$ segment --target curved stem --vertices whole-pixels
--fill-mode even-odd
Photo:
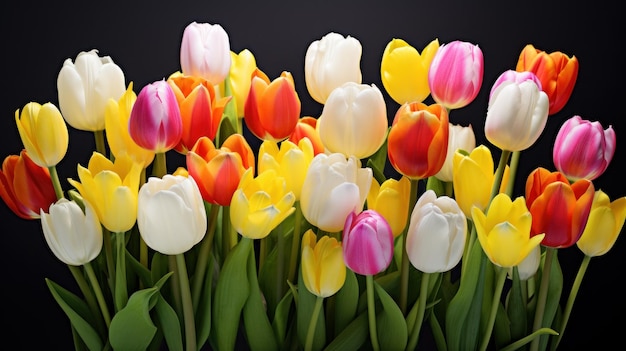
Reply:
[[[406,231],[404,231],[402,235],[402,245],[401,249],[402,253],[402,257],[400,271],[400,297],[399,306],[402,314],[406,316],[408,293],[409,263],[408,254],[405,249],[406,245]],[[418,179],[410,179],[411,186],[408,210],[408,220],[410,221],[411,214],[417,200],[419,181]]]
[[[110,313],[97,278],[93,269],[90,262],[87,262],[84,266],[88,277],[96,297],[103,318],[108,329],[110,325],[111,321]]]
[[[418,342],[420,332],[423,321],[427,303],[429,283],[429,279],[432,273],[423,273],[422,278],[420,289],[420,295],[418,301],[415,303],[418,303],[418,309],[415,323],[410,335],[410,339],[408,345],[407,350],[412,350],[416,349]]]
[[[500,302],[501,296],[506,279],[507,275],[507,270],[501,267],[495,266],[497,277],[496,284],[491,307],[489,318],[486,330],[479,350],[486,350],[488,345],[491,338],[492,333],[498,309]]]
[[[93,294],[93,293],[84,277],[80,267],[68,265],[68,267],[79,287],[90,309],[94,315],[99,317],[101,315],[98,306],[96,299]],[[99,326],[102,330],[102,335],[106,337],[108,334],[108,332],[104,330],[102,325],[100,321]],[[101,321],[99,319],[96,320]]]
[[[185,259],[184,255],[183,253],[175,255],[177,266],[177,271],[183,310],[185,337],[186,341],[185,343],[187,351],[194,351],[197,349],[196,340],[196,333],[194,315],[191,294]]]
[[[152,175],[161,178],[166,174],[167,174],[166,159],[166,154],[163,152],[159,153],[156,153],[155,156],[152,167]]]
[[[492,190],[491,194],[490,199],[493,199],[499,192],[501,185],[505,169],[511,152],[506,150],[502,150],[500,160],[498,166],[494,175],[494,181],[492,186]]]
[[[115,232],[116,251],[115,288],[114,292],[116,312],[120,310],[126,306],[128,300],[128,296],[126,276],[126,258],[125,260],[126,249],[125,232]]]
[[[57,171],[56,166],[50,166],[48,168],[55,193],[57,197],[57,199],[61,199],[65,197],[64,196],[63,190],[61,186]]]
[[[301,241],[301,230],[302,214],[299,201],[294,202],[295,210],[294,215],[295,217],[294,228],[292,240],[292,244],[290,258],[289,272],[287,277],[289,281],[294,282],[297,278],[298,259],[301,248],[300,249]]]
[[[544,266],[542,270],[542,278],[540,284],[533,326],[533,331],[536,331],[542,327],[543,318],[548,291],[549,279],[551,268],[552,260],[555,253],[557,249],[548,247],[547,246],[545,259]],[[537,351],[539,348],[539,343],[542,337],[537,337],[531,342],[530,349],[532,351]]]
[[[591,256],[585,255],[582,261],[577,274],[569,295],[563,315],[558,337],[553,349],[557,350],[556,349],[561,340],[568,322],[568,320],[572,311],[575,300],[581,284],[591,259]]]
[[[103,130],[97,130],[99,131],[94,131],[94,136],[95,140],[96,150],[98,152],[106,157],[107,157],[106,151],[105,138],[105,131]]]
[[[317,296],[316,300],[309,325],[307,331],[306,339],[305,344],[305,351],[309,351],[312,350],[314,337],[318,318],[322,307],[324,298],[320,296]]]
[[[216,204],[212,204],[210,210],[207,232],[201,243],[196,264],[196,269],[194,273],[194,277],[192,293],[192,298],[194,309],[197,308],[205,277],[205,273],[208,266],[208,260],[211,254],[217,219],[220,206]],[[209,205],[205,203],[205,207]]]
[[[366,286],[368,313],[369,327],[369,331],[372,347],[374,351],[378,351],[380,349],[378,339],[376,323],[375,299],[374,284],[372,275],[366,275]]]
[[[516,151],[514,152],[513,152],[511,157],[510,168],[509,181],[507,185],[506,192],[506,194],[510,197],[512,196],[514,189],[515,183],[514,178],[515,180],[515,174],[517,173],[517,169],[519,164],[519,160],[521,152],[520,151]]]

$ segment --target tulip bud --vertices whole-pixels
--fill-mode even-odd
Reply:
[[[228,35],[222,26],[218,24],[202,23],[192,22],[185,27],[181,43],[180,54],[180,62],[183,75],[200,77],[205,79],[213,85],[221,83],[227,76],[231,66],[230,45]]]
[[[42,167],[52,167],[57,165],[65,156],[68,149],[69,141],[69,134],[66,123],[57,107],[51,103],[46,103],[42,105],[34,102],[26,103],[20,114],[18,109],[15,114],[15,119],[21,140],[31,159],[38,165]]]
[[[344,225],[342,242],[345,262],[347,267],[358,274],[365,275],[374,275],[386,269],[389,265],[393,256],[394,245],[393,234],[389,225],[385,219],[374,210],[366,210],[358,214],[353,212],[348,215]]]

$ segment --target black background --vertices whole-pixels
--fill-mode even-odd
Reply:
[[[322,107],[308,96],[304,79],[304,55],[309,44],[332,31],[359,39],[363,47],[362,63],[363,83],[377,85],[387,97],[380,80],[380,60],[385,47],[392,38],[404,39],[419,50],[436,37],[443,44],[457,39],[478,44],[483,51],[485,67],[482,91],[474,102],[465,108],[451,112],[450,121],[456,124],[472,124],[479,144],[485,144],[495,150],[485,139],[483,130],[489,89],[500,73],[514,68],[521,50],[527,43],[547,52],[559,51],[576,56],[581,64],[578,79],[570,100],[562,111],[550,117],[544,132],[536,144],[522,153],[516,195],[523,195],[521,185],[530,171],[539,165],[554,170],[551,156],[552,144],[561,123],[575,115],[613,127],[617,135],[617,150],[609,169],[593,183],[613,199],[626,195],[623,179],[618,178],[626,152],[623,102],[625,98],[622,46],[623,16],[617,5],[581,6],[568,1],[485,2],[419,1],[290,1],[253,3],[201,1],[15,2],[10,2],[2,12],[3,62],[0,129],[0,158],[19,153],[22,148],[14,118],[15,111],[31,101],[57,103],[56,78],[64,60],[95,47],[103,55],[110,55],[125,73],[127,83],[134,82],[135,91],[180,69],[179,50],[183,29],[192,21],[221,24],[229,35],[232,50],[238,52],[247,47],[255,56],[258,65],[272,80],[284,70],[293,74],[302,104],[302,115],[319,116]],[[73,349],[69,322],[48,291],[43,278],[49,278],[75,291],[75,284],[66,266],[56,259],[45,244],[39,221],[20,220],[2,203],[0,209],[2,235],[2,340],[13,349]],[[625,268],[626,238],[619,238],[614,248],[605,256],[593,258],[582,285],[562,346],[564,350],[594,346],[602,348],[623,343],[625,300],[621,286]],[[70,189],[65,179],[76,176],[76,163],[86,165],[94,147],[93,134],[70,128],[69,152],[57,167],[65,189]],[[564,294],[568,293],[582,257],[581,252],[575,246],[558,251],[564,273]],[[386,99],[390,121],[398,106],[393,100]],[[182,159],[176,155],[170,155],[168,166]]]

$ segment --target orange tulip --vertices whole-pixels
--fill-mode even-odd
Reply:
[[[579,64],[575,56],[570,57],[559,51],[548,53],[544,51],[536,49],[533,45],[527,44],[520,54],[516,68],[517,72],[529,71],[535,74],[539,79],[542,85],[542,90],[548,95],[549,101],[549,115],[552,115],[560,111],[565,105],[570,97],[577,79]]]
[[[309,116],[304,117],[300,118],[288,140],[292,142],[297,145],[302,138],[308,138],[311,142],[313,146],[314,155],[325,152],[325,149],[318,132],[316,128],[317,124],[317,119],[313,117]]]
[[[244,113],[244,120],[249,130],[258,138],[262,140],[266,140],[281,141],[288,138],[292,133],[300,117],[301,105],[298,95],[296,91],[292,75],[288,72],[282,72],[281,76],[270,82],[269,78],[261,71],[257,68],[253,74],[250,91],[245,104]]]
[[[206,136],[200,137],[194,146],[186,155],[186,162],[189,174],[196,182],[205,201],[223,206],[229,206],[234,192],[238,187],[240,179],[248,168],[254,168],[255,162],[254,154],[250,146],[241,134],[231,134],[218,150],[212,141]]]
[[[435,175],[442,167],[446,158],[448,145],[449,129],[448,113],[445,107],[439,104],[426,105],[420,102],[404,103],[396,113],[388,137],[388,155],[391,165],[400,173],[412,179],[423,179]]]

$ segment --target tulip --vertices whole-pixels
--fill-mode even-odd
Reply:
[[[268,140],[264,141],[261,145],[258,152],[258,172],[260,173],[271,169],[275,171],[279,177],[284,177],[287,190],[293,192],[297,202],[299,201],[302,188],[308,168],[314,156],[313,147],[309,139],[303,138],[297,145],[288,140],[281,142],[280,149],[276,142]]]
[[[341,243],[325,234],[317,241],[316,236],[310,228],[304,233],[302,241],[302,254],[301,258],[302,276],[305,286],[309,292],[319,297],[328,297],[334,295],[344,284],[346,277],[346,267],[343,256],[343,251]]]
[[[318,132],[317,127],[317,119],[313,117],[309,116],[305,116],[299,119],[294,130],[288,139],[295,144],[299,144],[300,140],[304,138],[308,138],[311,142],[313,146],[314,151],[314,155],[325,152],[325,149]]]
[[[387,268],[391,262],[393,255],[394,245],[393,234],[391,228],[385,219],[377,212],[369,209],[358,213],[352,212],[346,217],[343,233],[342,245],[346,266],[356,273],[363,275],[374,275],[381,272]]]
[[[313,99],[321,104],[325,104],[332,91],[336,88],[341,86],[345,83],[350,82],[361,84],[362,80],[362,76],[360,68],[360,63],[362,52],[362,47],[359,40],[350,36],[344,36],[338,33],[330,32],[318,40],[312,42],[308,47],[305,56],[305,62],[304,67],[306,87],[309,93]]]
[[[541,245],[553,248],[566,248],[577,242],[584,230],[588,219],[595,191],[593,183],[586,179],[581,179],[571,184],[561,172],[551,172],[544,168],[540,167],[530,173],[526,182],[525,192],[527,205],[533,217],[531,234],[546,233]]]
[[[580,238],[576,243],[579,249],[587,256],[592,257],[604,255],[613,247],[620,233],[626,218],[626,197],[621,197],[611,202],[609,196],[601,190],[596,190],[594,196],[588,221]]]
[[[531,234],[532,223],[535,218],[528,209],[523,197],[519,197],[512,201],[507,194],[502,193],[495,196],[486,214],[477,207],[472,207],[472,217],[476,228],[477,236],[485,253],[492,263],[500,267],[509,268],[520,264],[541,242],[546,234]]]
[[[294,203],[296,199],[293,192],[287,190],[285,179],[281,177],[273,170],[266,170],[255,178],[253,169],[249,168],[243,175],[239,187],[233,195],[230,207],[231,224],[236,231],[244,237],[251,239],[260,239],[264,238],[285,219],[295,211]]]
[[[428,82],[428,73],[433,59],[439,47],[439,40],[435,39],[425,46],[421,54],[417,50],[402,39],[392,39],[387,45],[384,50],[381,62],[381,80],[386,91],[394,101],[401,105],[412,102],[423,102],[430,94],[430,88]]]
[[[577,79],[579,64],[575,56],[570,57],[559,51],[548,53],[544,51],[536,49],[533,45],[527,44],[520,54],[518,60],[515,70],[520,72],[527,71],[532,72],[538,77],[542,84],[542,90],[547,94],[549,102],[549,115],[552,115],[560,111],[569,100]]]
[[[181,74],[178,72],[169,77],[167,81],[175,95],[179,107],[182,120],[182,135],[180,140],[174,149],[181,154],[186,154],[194,145],[199,138],[206,135],[209,139],[214,140],[216,136],[222,119],[222,115],[227,103],[231,100],[231,97],[217,99],[214,87],[208,81],[201,77],[187,76]]]
[[[480,145],[467,154],[460,151],[455,152],[453,160],[453,184],[455,199],[462,210],[467,217],[471,218],[471,210],[475,205],[480,211],[485,211],[491,199],[491,193],[495,179],[493,158],[490,149],[484,145]],[[504,192],[508,183],[509,173],[508,164],[505,169],[499,192]]]
[[[386,219],[392,229],[394,239],[401,235],[407,224],[411,185],[408,177],[402,177],[398,180],[390,178],[379,184],[374,177],[372,180],[371,187],[367,197],[367,207],[377,212]]]
[[[182,117],[177,103],[175,94],[170,86],[164,79],[147,85],[139,93],[132,109],[129,120],[129,132],[132,138],[139,146],[157,153],[163,153],[172,149],[178,144],[182,136]]]
[[[294,83],[291,73],[283,71],[279,77],[270,82],[269,78],[261,71],[257,69],[254,74],[252,79],[250,91],[244,109],[244,120],[251,133],[261,140],[268,140],[281,141],[289,137],[293,131],[300,117],[301,105]]]
[[[98,217],[105,228],[112,232],[119,233],[126,232],[134,226],[137,216],[137,200],[140,176],[142,169],[140,164],[133,161],[126,153],[116,158],[114,163],[98,152],[94,152],[91,157],[87,168],[77,165],[77,171],[80,182],[73,179],[68,179],[69,183],[76,188],[84,200],[92,204]]]
[[[254,169],[255,163],[254,153],[242,134],[231,134],[218,150],[208,137],[201,137],[186,155],[186,163],[189,174],[196,182],[205,201],[223,206],[229,206],[233,195],[245,171],[249,168]]]
[[[485,125],[485,136],[491,143],[501,149],[512,152],[525,150],[535,143],[543,131],[547,121],[548,113],[548,97],[532,79],[512,79],[510,80],[496,80],[499,84],[492,91],[489,101]],[[507,72],[502,74],[511,74]]]
[[[136,95],[133,91],[133,85],[131,81],[126,91],[118,101],[111,99],[108,102],[105,111],[105,128],[108,144],[112,154],[116,157],[126,153],[145,168],[151,164],[155,157],[155,153],[138,145],[132,138],[129,132],[128,125],[132,109],[136,99]]]
[[[142,238],[149,247],[165,255],[178,255],[188,251],[204,237],[207,227],[207,219],[203,201],[198,186],[193,178],[166,174],[162,178],[150,177],[146,183],[141,186],[138,195],[137,224]]]
[[[332,153],[342,153],[347,157],[353,155],[360,159],[367,158],[376,152],[383,144],[387,135],[388,123],[384,98],[379,89],[374,85],[357,84],[351,81],[335,89],[327,99],[320,117],[317,122],[317,126],[321,140],[327,150]]]
[[[447,272],[456,266],[462,258],[467,235],[467,224],[466,217],[454,199],[447,196],[438,197],[433,190],[426,190],[418,200],[412,212],[409,227],[406,238],[406,250],[411,263],[417,270],[427,273]]]
[[[83,202],[85,209],[84,213],[80,206],[74,201],[62,198],[49,207],[49,214],[42,209],[40,211],[41,223],[45,240],[53,253],[59,260],[66,264],[73,266],[81,266],[90,262],[96,258],[102,250],[103,242],[103,237],[102,228],[96,213],[91,205],[87,200]]]
[[[80,52],[73,63],[69,58],[65,60],[57,78],[57,86],[60,111],[68,124],[76,129],[86,131],[100,131],[105,129],[105,110],[109,99],[119,100],[126,89],[124,73],[118,65],[114,63],[110,56],[99,56],[98,51],[94,49],[87,52]]]
[[[22,150],[19,155],[9,155],[4,159],[0,173],[0,196],[11,210],[19,217],[25,219],[36,219],[40,218],[40,209],[47,213],[49,208],[57,199],[48,168],[39,166],[32,161],[26,150]]]
[[[453,178],[453,163],[454,155],[458,149],[469,151],[473,150],[476,146],[475,134],[471,125],[466,127],[459,125],[449,124],[449,130],[448,147],[446,157],[443,165],[439,172],[433,176],[444,182],[452,182]]]
[[[438,104],[426,105],[422,103],[415,102],[402,105],[397,111],[388,134],[388,158],[394,169],[403,175],[413,179],[423,179],[434,175],[442,168],[447,153],[449,134],[449,126],[447,110],[443,106]]]
[[[309,166],[302,188],[300,202],[303,215],[308,222],[320,229],[329,232],[338,232],[343,229],[346,218],[350,213],[362,211],[373,177],[372,168],[361,168],[360,160],[353,156],[347,158],[342,154],[334,153],[332,154],[319,154],[314,157]]]
[[[231,51],[231,64],[228,77],[232,95],[236,104],[237,115],[240,119],[244,117],[244,108],[250,89],[252,76],[257,67],[256,60],[253,54],[248,49],[244,49],[238,54]],[[223,81],[219,86],[220,92],[222,96],[226,96],[225,85]]]
[[[428,73],[428,82],[432,97],[438,103],[444,106],[449,110],[465,107],[475,99],[482,85],[484,68],[484,60],[482,51],[478,46],[470,43],[457,40],[440,46],[433,58]]]
[[[540,80],[534,73],[526,71],[522,72],[518,72],[513,70],[507,70],[500,75],[496,80],[492,86],[490,91],[489,98],[491,98],[497,88],[501,85],[508,82],[511,83],[520,84],[528,80],[534,82],[538,86],[541,91],[542,85]]]
[[[228,74],[231,66],[230,46],[228,34],[220,24],[198,23],[194,21],[186,26],[183,32],[180,51],[180,62],[183,75],[205,78],[212,85],[216,85],[222,82]]]
[[[594,180],[603,174],[614,156],[616,145],[616,135],[611,126],[604,130],[599,121],[591,122],[583,119],[579,116],[573,116],[564,123],[559,130],[555,142],[553,150],[553,160],[555,165],[558,170],[567,176],[567,178],[574,181],[583,178],[590,180]]]
[[[15,119],[20,137],[23,144],[33,162],[42,167],[54,167],[64,158],[68,148],[69,138],[69,134],[66,123],[59,110],[54,104],[50,103],[41,104],[33,102],[30,102],[25,105],[20,115],[19,108],[15,113]]]

